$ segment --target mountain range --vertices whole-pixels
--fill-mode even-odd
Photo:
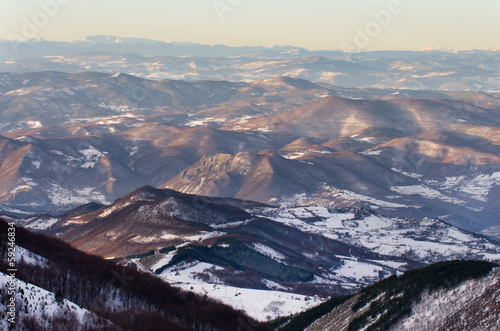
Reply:
[[[437,217],[468,230],[498,235],[498,209],[493,201],[498,201],[500,180],[499,119],[500,100],[495,94],[415,91],[399,91],[397,95],[387,90],[342,88],[285,76],[248,83],[211,81],[191,82],[169,80],[154,81],[123,74],[41,72],[21,74],[2,74],[0,102],[2,109],[0,202],[4,211],[18,214],[33,212],[58,213],[91,201],[108,204],[144,184],[193,194],[237,198],[270,204],[293,203],[346,207],[369,207],[385,214],[403,217]]]
[[[14,43],[0,39],[0,157],[0,302],[7,303],[9,286],[7,251],[16,249],[18,329],[48,329],[303,330],[498,329],[498,262],[500,258],[500,90],[498,50],[345,53],[332,51],[311,51],[291,46],[261,47],[226,47],[96,35],[72,43],[35,40]],[[7,248],[8,227],[16,229],[16,243]],[[0,318],[8,314],[5,304],[0,306]]]
[[[403,325],[415,322],[411,314],[423,311],[435,300],[449,296],[450,289],[460,285],[460,295],[453,290],[455,296],[468,295],[475,303],[466,300],[445,311],[451,303],[438,303],[444,311],[439,322],[450,323],[462,309],[476,316],[469,325],[478,325],[477,309],[494,297],[498,286],[497,270],[486,277],[493,264],[484,262],[472,266],[441,263],[422,269],[413,269],[438,261],[465,259],[499,261],[500,245],[476,234],[465,232],[438,220],[390,218],[365,209],[310,207],[273,208],[262,204],[239,200],[186,195],[173,191],[144,187],[116,201],[112,206],[87,205],[68,212],[62,217],[39,216],[23,219],[4,217],[9,223],[18,225],[16,238],[17,262],[25,305],[35,305],[42,313],[50,309],[52,318],[45,323],[55,323],[55,316],[66,310],[75,311],[58,323],[104,325],[103,317],[122,328],[128,321],[120,318],[125,309],[140,306],[135,318],[145,318],[144,323],[159,323],[161,316],[153,316],[144,305],[145,299],[139,299],[142,282],[154,282],[154,288],[172,286],[210,298],[202,301],[209,305],[215,299],[242,310],[260,322],[251,322],[255,325],[268,320],[281,326],[285,321],[279,316],[287,316],[290,324],[303,323],[311,308],[316,319],[306,318],[307,324],[319,325],[328,324],[334,330],[343,325],[381,322],[365,316],[376,316],[365,307],[374,307],[372,300],[388,306],[390,313],[382,320]],[[115,297],[113,287],[99,290],[110,277],[112,286],[122,286],[119,298],[92,303],[92,296],[84,297],[71,284],[83,277],[91,277],[84,285],[93,291],[104,291],[103,298]],[[64,288],[44,278],[58,279],[61,272],[71,272],[72,277]],[[470,275],[485,277],[477,284],[463,283]],[[441,292],[425,294],[424,288],[440,288],[442,283],[447,287]],[[39,297],[54,303],[40,307],[32,300]],[[64,293],[64,306],[57,302],[55,292]],[[491,315],[481,315],[481,319],[495,324]],[[28,319],[34,313],[24,316],[23,323],[36,323]],[[25,230],[47,234],[58,239],[31,233]],[[429,318],[418,323],[439,323]],[[77,251],[74,247],[94,255],[90,256]],[[191,296],[187,304],[200,300]],[[101,255],[109,261],[100,260],[93,254]],[[379,300],[385,291],[389,293],[384,300]],[[97,266],[101,270],[98,276],[93,271]],[[408,290],[408,283],[419,291]],[[394,279],[399,279],[400,284],[394,287]],[[401,294],[406,306],[401,308]],[[375,306],[378,312],[387,308]],[[351,317],[345,317],[352,307]],[[69,242],[73,248],[59,240]],[[398,294],[399,288],[407,292]]]

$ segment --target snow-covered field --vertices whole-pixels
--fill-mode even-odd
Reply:
[[[368,196],[357,193],[347,190],[343,190],[324,184],[323,183],[322,188],[321,196],[325,197],[329,201],[347,201],[356,202],[360,201],[369,204],[372,209],[385,208],[403,208],[416,207],[414,206],[409,206],[404,204],[383,200]]]
[[[60,221],[60,219],[55,217],[51,217],[47,219],[41,218],[27,224],[26,225],[25,227],[30,229],[37,230],[44,230],[48,229],[55,224]]]
[[[335,255],[340,262],[331,269],[316,274],[311,284],[319,285],[338,286],[348,290],[355,290],[395,273],[399,274],[408,268],[406,258],[426,263],[450,259],[473,258],[500,261],[500,248],[482,239],[435,219],[402,219],[386,217],[368,212],[362,215],[351,209],[340,210],[320,206],[300,207],[256,208],[247,211],[257,216],[263,216],[306,232],[322,235],[382,255],[383,259],[365,259],[355,256]],[[317,298],[312,298],[288,292],[292,290],[265,278],[261,281],[269,290],[245,289],[227,285],[217,277],[217,272],[224,268],[209,263],[194,261],[177,264],[162,271],[160,276],[173,285],[218,299],[246,312],[259,320],[264,320],[301,311],[322,301]],[[286,262],[286,256],[274,249],[261,243],[253,243],[249,247],[279,262]],[[151,271],[156,271],[170,262],[176,252],[172,251],[164,255],[150,266]],[[320,256],[308,253],[312,259]]]
[[[467,203],[463,201],[455,198],[447,196],[436,190],[425,185],[413,185],[409,186],[392,186],[390,189],[400,194],[405,195],[419,195],[426,198],[431,199],[440,199],[440,200],[456,204],[463,205]]]
[[[174,286],[216,299],[237,309],[241,309],[254,318],[261,321],[265,321],[273,319],[277,317],[289,315],[303,311],[319,304],[324,301],[317,297],[312,297],[279,291],[242,288],[225,285],[212,275],[210,270],[223,269],[219,267],[208,263],[191,262],[193,263],[184,263],[168,269],[162,272],[160,276]],[[200,273],[207,275],[211,278],[209,281],[203,281],[196,275]]]

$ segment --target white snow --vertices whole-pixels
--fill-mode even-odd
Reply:
[[[168,264],[176,254],[176,252],[175,250],[164,254],[164,256],[163,257],[152,265],[151,265],[150,269],[154,272],[160,268]]]
[[[467,203],[462,200],[452,197],[446,195],[426,185],[420,184],[421,185],[399,186],[391,186],[390,189],[400,194],[405,195],[419,195],[425,198],[430,199],[437,199],[455,204],[463,205]]]
[[[361,201],[366,202],[372,205],[375,210],[379,207],[392,208],[407,208],[411,206],[390,202],[381,200],[346,190],[340,190],[332,189],[337,192],[332,195],[336,198],[341,198],[347,200]]]
[[[399,269],[407,265],[407,263],[405,262],[400,262],[384,260],[383,261],[379,260],[368,260],[371,262],[384,265],[390,267],[390,268]]]
[[[96,201],[104,204],[108,204],[110,203],[106,198],[103,193],[93,189],[70,190],[55,183],[50,183],[51,189],[47,191],[48,196],[54,206],[61,206],[71,204],[84,204],[92,201]]]
[[[32,163],[35,167],[36,169],[40,169],[41,163],[41,161],[32,161]]]
[[[45,258],[27,250],[24,248],[20,246],[16,245],[15,251],[16,255],[15,258],[17,263],[21,263],[21,260],[25,263],[33,265],[39,265],[43,267],[47,266],[48,262],[49,261]]]
[[[397,172],[409,177],[413,178],[418,179],[423,177],[423,175],[415,173],[407,172],[404,171],[400,169],[395,168],[391,168],[392,171]]]
[[[27,185],[20,185],[14,188],[9,192],[12,194],[17,194],[19,192],[29,190],[31,189],[31,186]]]
[[[85,161],[86,162],[81,165],[82,168],[92,168],[99,162],[100,158],[104,156],[104,154],[92,146],[90,146],[85,149],[80,150],[79,152],[83,155],[84,155]]]
[[[131,107],[127,105],[111,104],[107,104],[103,102],[95,105],[100,108],[107,109],[117,112],[126,112],[132,110],[129,108]]]
[[[343,265],[333,271],[337,273],[342,277],[351,279],[357,282],[379,280],[379,273],[384,270],[382,267],[372,264],[366,262],[362,262],[354,260],[347,259],[343,261]]]
[[[241,309],[254,318],[260,321],[264,321],[271,320],[280,316],[285,316],[301,312],[322,303],[320,299],[316,297],[312,297],[291,293],[277,291],[250,289],[234,287],[223,285],[197,284],[177,285],[184,289],[189,290],[193,287],[192,291],[202,295],[205,294],[209,297],[219,300],[237,309]]]
[[[298,159],[302,157],[313,153],[326,154],[331,154],[331,152],[330,151],[318,150],[314,150],[308,149],[310,150],[298,151],[282,154],[281,156],[288,159]]]
[[[500,185],[500,172],[495,172],[491,174],[479,174],[476,176],[469,178],[465,176],[453,176],[447,177],[442,181],[437,183],[438,186],[444,190],[460,192],[466,194],[472,198],[480,201],[487,202],[488,200],[488,195],[491,189],[495,186]]]
[[[115,204],[110,207],[106,208],[102,213],[98,215],[98,218],[103,218],[108,216],[112,214],[114,211],[123,209],[124,208],[131,204],[133,202],[128,201],[122,204]]]
[[[384,151],[381,149],[377,150],[373,150],[361,152],[359,153],[366,156],[375,156],[379,155]]]
[[[52,225],[56,224],[60,219],[53,217],[52,217],[48,219],[40,218],[38,219],[33,222],[29,222],[25,227],[30,229],[37,230],[45,230],[49,229]]]
[[[350,138],[356,141],[361,142],[366,142],[374,144],[373,143],[375,142],[371,141],[374,139],[371,137],[362,137],[362,138],[357,135],[353,135],[351,136],[350,137]]]
[[[285,197],[281,199],[280,204],[279,202],[280,207],[284,207],[284,208],[298,205],[302,202],[306,200],[307,196],[306,197],[306,193],[299,193],[289,197]]]
[[[279,262],[283,261],[285,258],[285,256],[271,247],[258,243],[253,243],[252,248],[256,251],[275,260]]]
[[[210,228],[211,227],[215,229],[221,229],[235,227],[239,226],[244,225],[252,221],[251,219],[249,220],[243,221],[227,222],[229,223],[215,224],[217,223],[210,224]]]
[[[38,128],[39,128],[43,127],[42,123],[39,121],[27,121],[26,123],[29,127],[33,129]]]
[[[253,214],[258,214],[306,232],[318,234],[332,239],[365,248],[376,253],[389,256],[403,257],[410,253],[416,255],[423,262],[433,262],[445,259],[468,258],[474,257],[497,261],[500,248],[490,244],[486,239],[476,238],[467,233],[440,221],[426,218],[410,220],[391,218],[379,215],[367,215],[355,220],[355,216],[352,212],[340,213],[333,209],[313,207],[296,207],[294,208],[262,208],[254,210]],[[319,216],[321,213],[321,218],[311,223],[311,217]],[[378,263],[391,267],[391,265]],[[319,210],[319,214],[313,212]],[[395,265],[397,269],[401,265]]]
[[[168,233],[164,231],[161,235],[160,238],[162,239],[169,240],[173,240],[179,238],[179,236],[169,233]]]
[[[227,120],[227,118],[222,118],[224,117],[219,118],[207,117],[206,118],[200,119],[196,119],[185,124],[183,125],[192,127],[208,125],[206,124],[210,123],[214,123],[221,124],[226,122]]]
[[[473,236],[463,232],[455,228],[449,228],[448,231],[448,236],[449,236],[458,240],[463,241],[472,241],[474,240]]]

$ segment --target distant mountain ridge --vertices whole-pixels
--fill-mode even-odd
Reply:
[[[249,46],[233,47],[220,44],[216,45],[211,45],[186,42],[168,42],[160,41],[144,38],[125,38],[108,35],[95,35],[80,38],[72,42],[49,41],[42,38],[38,39],[31,39],[24,41],[13,41],[0,39],[0,45],[3,49],[3,56],[9,54],[9,44],[19,52],[23,56],[36,56],[45,55],[66,54],[89,51],[96,52],[130,53],[142,55],[185,56],[219,56],[224,57],[235,56],[254,53],[267,52],[286,55],[289,51],[293,50],[298,52],[311,54],[313,52],[302,48],[287,46],[276,46],[272,47],[254,46]],[[338,54],[342,52],[329,51],[325,51]]]
[[[47,70],[74,72],[99,71],[109,73],[122,72],[145,78],[156,79],[251,81],[279,76],[289,76],[346,87],[406,88],[415,90],[500,91],[499,68],[499,50],[473,50],[453,52],[431,51],[386,51],[351,53],[325,50],[312,50],[291,46],[262,47],[258,46],[231,47],[223,45],[203,45],[192,43],[155,41],[141,38],[120,38],[113,36],[91,36],[75,42],[63,42],[39,40],[30,40],[19,42],[0,41],[0,72],[29,72]]]

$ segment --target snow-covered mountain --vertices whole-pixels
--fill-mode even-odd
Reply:
[[[313,307],[322,307],[343,299],[337,295],[352,293],[374,283],[376,288],[380,287],[379,279],[391,294],[399,288],[392,279],[428,279],[411,275],[408,270],[438,261],[465,259],[500,261],[500,246],[483,237],[457,229],[441,221],[429,219],[398,219],[386,217],[363,209],[339,209],[320,207],[287,207],[275,208],[238,200],[188,196],[171,191],[143,188],[108,206],[104,206],[89,213],[70,212],[63,218],[45,216],[23,220],[9,219],[33,231],[56,235],[77,247],[133,267],[142,273],[167,282],[173,286],[218,300],[243,311],[259,321],[267,321],[283,316],[296,315]],[[464,270],[482,270],[480,266],[468,269],[458,266],[459,274],[430,270],[431,278],[445,283],[446,289],[422,292],[420,301],[412,299],[411,314],[398,320],[402,328],[416,324],[415,316],[419,316],[418,325],[437,325],[441,323],[479,324],[474,309],[491,298],[492,310],[496,315],[494,288],[498,290],[498,269],[479,281],[462,283],[461,278],[467,276]],[[101,323],[99,310],[97,316],[69,302],[54,303],[56,290],[52,284],[52,293],[21,282],[27,307],[39,297],[48,301],[44,309],[58,314],[69,309],[76,314],[69,314],[68,323]],[[325,330],[325,323],[337,330],[338,314],[346,326],[368,312],[363,308],[346,320],[343,311],[350,308],[366,293],[374,300],[381,299],[368,287],[339,308],[324,313],[328,323],[317,317],[318,330]],[[54,260],[42,250],[35,253],[17,245],[17,260],[26,270],[55,269]],[[26,240],[36,247],[38,238],[19,229],[21,246]],[[437,319],[428,318],[429,306],[446,311]],[[65,288],[65,296],[78,302],[84,300]],[[496,322],[490,314],[482,316],[483,326]],[[463,311],[472,318],[467,321],[453,317]],[[68,246],[57,250],[58,254],[68,255]],[[117,298],[111,305],[116,308],[124,304]],[[388,301],[398,297],[398,293],[386,296]],[[458,286],[451,293],[448,286]],[[452,296],[458,300],[443,300]],[[120,276],[126,283],[128,278]]]
[[[488,274],[479,279],[466,281],[451,289],[441,289],[433,292],[431,291],[425,292],[421,297],[419,302],[415,303],[412,307],[412,313],[404,318],[394,325],[394,330],[423,329],[438,329],[443,328],[469,330],[476,329],[500,329],[500,299],[499,295],[500,287],[500,268],[497,267]]]

